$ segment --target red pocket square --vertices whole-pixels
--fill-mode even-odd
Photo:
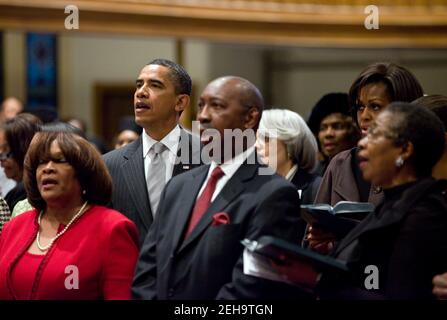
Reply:
[[[212,225],[215,226],[230,224],[230,219],[228,214],[224,212],[220,212],[213,215],[213,220]]]

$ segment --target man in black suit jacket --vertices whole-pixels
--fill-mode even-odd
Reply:
[[[293,185],[271,171],[266,175],[266,168],[257,161],[254,148],[255,134],[263,108],[263,99],[257,88],[247,80],[237,77],[223,77],[215,80],[206,87],[200,98],[198,116],[201,127],[201,138],[210,152],[211,164],[197,168],[170,180],[162,194],[157,218],[142,247],[132,289],[133,297],[137,299],[231,299],[258,298],[280,298],[285,291],[279,289],[280,284],[244,274],[243,269],[244,264],[242,240],[246,238],[255,240],[264,235],[273,235],[298,243],[299,196]],[[211,202],[195,226],[191,229],[191,218],[208,186],[216,167],[225,173],[218,181],[212,195]],[[248,138],[244,143],[228,148],[228,143],[233,140],[224,129],[240,129],[240,133],[252,133],[252,139]],[[219,133],[220,138],[215,136],[210,140],[211,129]],[[227,146],[219,151],[217,147]]]
[[[171,61],[163,59],[156,59],[147,64],[141,71],[136,83],[136,89],[134,97],[135,122],[144,129],[139,139],[121,148],[108,153],[104,157],[105,161],[113,180],[113,190],[111,207],[124,214],[136,224],[139,230],[140,242],[143,241],[153,221],[155,212],[151,209],[151,196],[148,192],[146,172],[148,172],[149,164],[148,156],[151,146],[157,142],[163,143],[168,151],[163,153],[168,178],[186,171],[200,164],[200,141],[178,126],[178,119],[182,111],[189,105],[191,90],[191,79],[185,70],[179,65]],[[175,158],[175,163],[167,160]]]

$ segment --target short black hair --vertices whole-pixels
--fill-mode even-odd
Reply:
[[[413,101],[412,104],[416,104],[427,108],[436,114],[438,117],[443,123],[447,131],[447,96],[441,95],[428,95],[419,98]]]
[[[412,164],[417,176],[420,178],[430,176],[434,166],[439,160],[444,152],[445,140],[445,129],[443,123],[435,114],[424,107],[414,104],[399,102],[393,102],[383,111],[393,113],[393,123],[390,128],[395,136],[394,143],[397,145],[404,145],[409,142],[413,144],[414,152],[407,161]]]
[[[42,121],[37,117],[29,113],[21,113],[14,118],[7,121],[1,126],[5,133],[5,137],[10,149],[13,158],[16,162],[21,170],[23,170],[24,159],[32,139],[36,132],[41,130]]]
[[[349,91],[349,99],[353,118],[357,124],[358,122],[357,118],[358,100],[361,89],[367,85],[373,83],[384,83],[386,86],[388,94],[392,102],[396,101],[407,102],[411,102],[423,95],[423,89],[419,82],[411,72],[405,68],[396,64],[387,62],[379,62],[367,66],[354,81]]]
[[[318,135],[320,129],[320,125],[324,118],[332,114],[336,113],[340,113],[344,115],[351,116],[350,112],[349,99],[347,93],[328,93],[321,97],[319,101],[315,105],[312,109],[311,113],[308,119],[307,123],[313,134],[316,136]]]
[[[170,70],[170,75],[172,79],[175,89],[176,94],[185,94],[191,97],[192,85],[192,81],[189,75],[184,68],[180,65],[172,61],[165,59],[158,58],[151,61],[146,65],[160,65],[166,67]]]

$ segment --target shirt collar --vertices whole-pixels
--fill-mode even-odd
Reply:
[[[245,161],[255,150],[255,149],[254,145],[248,148],[248,149],[241,153],[237,155],[233,158],[221,164],[220,167],[224,173],[226,177],[231,178],[238,169]],[[209,176],[211,173],[218,165],[216,162],[212,161],[210,165]]]
[[[289,171],[286,176],[285,179],[289,181],[291,181],[295,175],[295,173],[296,173],[298,169],[298,165],[296,163]]]
[[[149,151],[155,143],[160,142],[164,144],[172,154],[176,155],[180,137],[181,132],[180,129],[179,125],[177,125],[160,141],[155,140],[151,137],[143,130],[142,136],[143,148],[143,155],[144,159],[147,156]]]

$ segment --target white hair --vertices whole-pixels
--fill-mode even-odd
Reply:
[[[285,143],[291,160],[304,170],[309,171],[313,170],[317,163],[318,146],[315,137],[302,117],[295,112],[284,109],[270,109],[263,111],[259,126],[258,133],[261,137],[265,137],[277,139]]]

